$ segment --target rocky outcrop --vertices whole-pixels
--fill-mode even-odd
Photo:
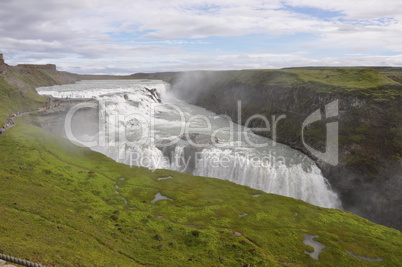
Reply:
[[[355,89],[300,79],[295,73],[283,71],[229,71],[225,72],[194,72],[176,75],[171,81],[173,91],[181,97],[194,104],[199,105],[220,114],[225,114],[231,117],[233,121],[243,124],[256,113],[268,119],[272,130],[258,133],[300,150],[315,160],[332,186],[340,195],[344,208],[378,223],[397,228],[402,230],[402,198],[400,193],[402,189],[401,141],[402,135],[402,85],[380,85],[373,88]],[[326,146],[326,125],[330,122],[339,122],[339,163],[334,166],[315,156],[305,144],[318,151],[325,152]],[[325,105],[338,100],[339,110],[336,117],[325,121]],[[307,117],[318,110],[323,120],[310,124],[302,133],[303,123]],[[265,127],[265,121],[255,119],[247,122],[249,127],[260,128]],[[239,110],[239,99],[242,105]]]
[[[156,144],[157,148],[161,150],[165,157],[169,158],[170,163],[175,162],[178,167],[182,167],[180,171],[192,174],[195,170],[197,157],[196,154],[202,152],[202,150],[215,144],[219,143],[218,138],[203,134],[197,133],[190,133],[182,135],[179,141],[174,144],[171,144],[171,140],[162,140]],[[177,146],[183,147],[183,160],[178,162],[174,155],[175,150]]]
[[[56,65],[54,64],[45,64],[41,65],[31,64],[20,64],[16,67],[23,69],[31,69],[46,70],[51,70],[56,71]]]
[[[4,59],[3,54],[0,54],[0,74],[1,74],[6,71],[7,65],[5,63]]]
[[[150,89],[145,87],[145,90],[151,95],[149,95],[151,99],[152,99],[156,102],[161,103],[161,97],[157,90],[157,89],[154,88]]]

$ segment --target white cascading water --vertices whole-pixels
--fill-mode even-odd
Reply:
[[[96,145],[88,146],[93,150],[104,154],[118,162],[155,169],[159,168],[190,172],[196,175],[223,179],[267,192],[300,199],[315,205],[330,208],[340,208],[340,202],[335,192],[331,190],[329,184],[313,161],[303,154],[284,145],[274,143],[269,139],[254,134],[248,129],[232,122],[224,116],[219,116],[202,108],[188,104],[168,94],[170,84],[160,81],[138,80],[110,80],[106,81],[83,81],[75,84],[37,88],[38,93],[59,98],[93,98],[99,101],[99,128]],[[187,132],[208,137],[214,136],[211,141],[198,146],[192,142]],[[80,138],[87,140],[89,136],[82,132]],[[219,141],[214,144],[213,139]]]
[[[267,192],[300,199],[315,205],[326,207],[337,207],[337,195],[329,189],[328,183],[317,166],[312,164],[309,171],[304,170],[301,164],[294,164],[290,166],[275,166],[275,162],[258,163],[249,159],[247,156],[233,155],[233,151],[223,151],[219,149],[204,149],[201,154],[201,159],[198,163],[194,174],[196,175],[226,179],[238,184],[247,186]],[[211,160],[216,161],[224,157],[227,161],[225,168],[211,164]]]

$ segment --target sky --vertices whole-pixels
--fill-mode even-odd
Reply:
[[[402,66],[402,1],[398,0],[252,0],[74,0],[0,0],[0,50],[9,66],[25,63],[36,64],[52,63],[57,65],[58,70],[84,74],[131,74],[139,72],[202,70],[259,69],[309,66]]]

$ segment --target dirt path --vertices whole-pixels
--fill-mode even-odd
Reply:
[[[6,131],[15,126],[15,122],[14,119],[20,117],[27,115],[31,113],[40,111],[40,110],[44,108],[41,108],[36,110],[22,113],[19,112],[11,114],[6,120],[7,121],[3,124],[0,124],[0,136],[4,135]],[[8,125],[5,129],[4,127],[7,123]],[[12,121],[12,123],[9,122]]]
[[[69,106],[76,101],[72,100],[60,99],[50,98],[51,100],[50,104],[46,106],[25,112],[18,112],[10,114],[4,123],[0,123],[0,137],[5,134],[5,132],[14,126],[15,126],[15,122],[14,119],[20,117],[28,115],[33,113],[50,112],[59,111],[64,109]],[[2,127],[7,124],[9,119],[14,122],[14,124],[10,124],[8,127],[4,128]]]

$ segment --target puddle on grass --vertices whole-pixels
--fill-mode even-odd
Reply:
[[[255,197],[259,197],[261,195],[259,194],[255,194],[251,196]]]
[[[169,176],[165,177],[160,177],[159,176],[158,181],[174,178],[172,176]]]
[[[155,198],[150,202],[154,204],[158,201],[163,200],[169,200],[173,201],[174,200],[170,198],[163,195],[159,192],[155,195]]]
[[[357,255],[353,253],[350,251],[346,250],[347,253],[352,256],[356,258],[357,258],[367,261],[372,262],[376,262],[383,261],[383,259],[382,258],[378,258],[372,259],[374,258],[368,258],[363,256]]]
[[[244,213],[244,214],[239,215],[239,217],[243,217],[248,215],[248,213]]]
[[[309,246],[313,247],[314,251],[313,252],[309,252],[305,251],[305,253],[310,255],[313,259],[318,260],[318,257],[319,255],[326,246],[317,241],[314,240],[314,238],[320,237],[317,235],[309,235],[305,234],[305,238],[303,241],[304,244]]]

